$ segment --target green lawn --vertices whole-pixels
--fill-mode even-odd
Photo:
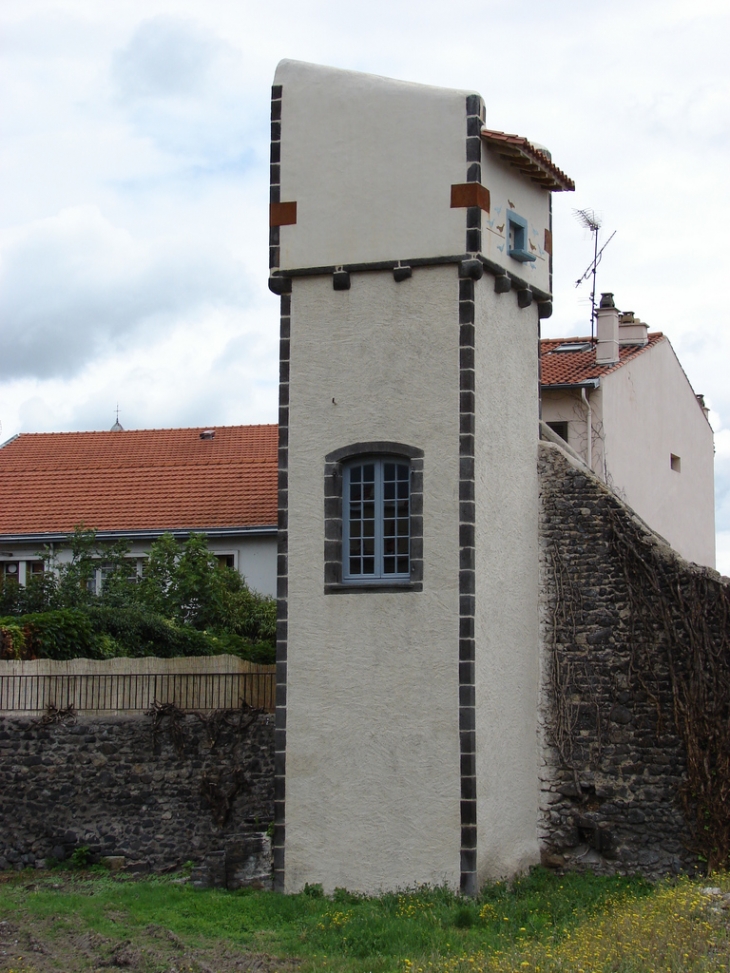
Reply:
[[[730,881],[727,876],[696,882],[685,880],[654,886],[640,879],[571,874],[560,877],[538,868],[509,887],[502,883],[486,886],[477,900],[465,900],[442,888],[423,888],[369,899],[342,891],[325,898],[316,887],[293,897],[258,891],[198,891],[173,879],[134,881],[98,874],[58,872],[13,874],[0,884],[0,942],[15,944],[0,957],[0,971],[44,973],[53,970],[94,970],[106,965],[142,970],[242,970],[363,973],[484,973],[488,971],[648,973],[652,971],[709,971],[723,973],[730,968]],[[165,950],[177,949],[176,967]],[[707,893],[706,886],[717,887],[721,892]]]

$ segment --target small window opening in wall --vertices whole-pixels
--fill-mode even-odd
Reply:
[[[508,253],[512,258],[522,262],[535,261],[536,257],[528,251],[528,225],[527,220],[511,210],[507,212],[507,231]]]
[[[568,421],[548,421],[547,426],[567,443],[568,441]]]
[[[670,456],[670,461],[671,469],[677,472],[681,472],[681,459],[679,456],[672,453]]]
[[[216,554],[215,556],[218,563],[221,567],[225,567],[233,569],[235,568],[235,556],[232,554]]]

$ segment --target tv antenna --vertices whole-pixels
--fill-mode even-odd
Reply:
[[[596,278],[597,268],[602,258],[604,251],[615,235],[615,230],[599,250],[598,245],[598,238],[601,225],[601,220],[593,210],[587,209],[573,211],[576,218],[584,227],[590,230],[594,237],[594,256],[591,263],[583,274],[576,282],[576,288],[588,278],[592,277],[591,310],[591,339],[594,338],[596,314]]]

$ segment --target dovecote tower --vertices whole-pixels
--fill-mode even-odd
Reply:
[[[370,891],[443,881],[470,894],[487,878],[512,874],[537,861],[538,493],[536,466],[539,319],[551,311],[550,192],[574,188],[546,154],[525,139],[486,129],[484,104],[478,94],[434,88],[285,60],[278,66],[272,93],[270,288],[281,300],[277,746],[275,869],[279,888],[294,892],[308,883]]]

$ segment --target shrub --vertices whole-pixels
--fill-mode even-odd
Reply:
[[[98,658],[98,653],[89,617],[79,609],[67,608],[21,616],[16,621],[18,626],[22,628],[24,636],[24,644],[21,657],[26,659],[41,658],[63,660],[75,658]]]
[[[25,634],[22,627],[18,624],[18,620],[13,618],[0,619],[0,659],[13,660],[24,659],[25,641]]]

